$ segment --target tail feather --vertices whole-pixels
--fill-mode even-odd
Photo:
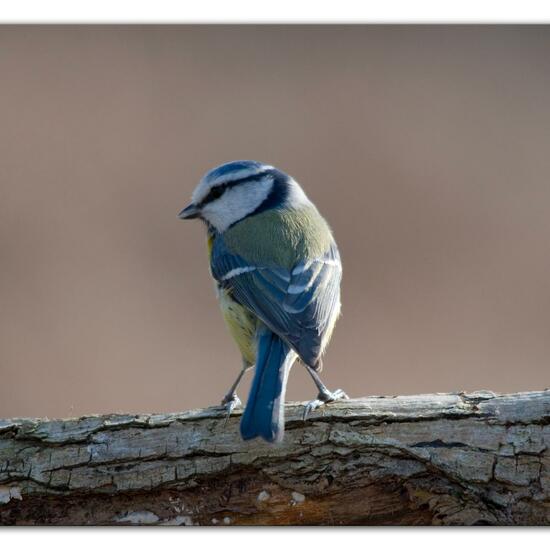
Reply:
[[[266,329],[261,332],[258,337],[257,355],[255,374],[246,406],[241,422],[240,429],[243,439],[248,440],[259,436],[270,442],[278,442],[282,440],[284,433],[284,399],[288,374],[296,356],[289,346],[282,341],[277,335]]]

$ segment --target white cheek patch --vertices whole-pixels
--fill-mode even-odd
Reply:
[[[251,213],[259,207],[269,195],[273,187],[273,178],[268,175],[264,177],[228,188],[220,198],[204,206],[202,210],[202,215],[209,223],[215,227],[218,232],[223,232],[231,225]]]

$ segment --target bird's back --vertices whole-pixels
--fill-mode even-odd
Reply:
[[[284,210],[272,209],[247,218],[228,229],[223,235],[226,245],[230,251],[241,256],[252,264],[265,265],[272,265],[292,269],[298,262],[311,260],[320,256],[328,249],[333,241],[332,235],[328,224],[312,204],[302,208]]]

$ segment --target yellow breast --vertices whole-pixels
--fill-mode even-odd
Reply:
[[[235,301],[227,290],[221,289],[219,293],[219,300],[222,313],[224,320],[244,359],[250,365],[255,364],[256,358],[256,338],[257,320],[256,316]]]
[[[230,291],[220,288],[218,293],[218,297],[223,318],[230,333],[237,345],[245,362],[250,365],[254,365],[256,360],[256,343],[257,317],[252,313],[235,301],[231,296]],[[209,260],[211,255],[214,240],[213,236],[208,235],[207,245]]]

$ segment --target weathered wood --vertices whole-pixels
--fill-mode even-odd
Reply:
[[[173,414],[96,416],[67,420],[0,419],[0,524],[122,525],[127,524],[189,525],[310,524],[385,525],[410,524],[550,524],[550,391],[498,395],[485,391],[466,394],[442,394],[401,397],[372,397],[333,403],[302,421],[303,404],[288,404],[285,441],[277,446],[258,441],[243,442],[238,435],[239,412],[234,413],[225,425],[223,412],[215,408]]]

